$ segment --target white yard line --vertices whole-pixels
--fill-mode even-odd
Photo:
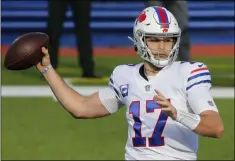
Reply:
[[[51,90],[48,86],[2,86],[1,95],[3,97],[53,97],[54,99],[54,95]],[[211,89],[212,96],[215,98],[234,98],[234,88],[215,87]],[[73,88],[81,94],[85,96],[87,96],[99,90],[100,89],[104,88],[104,86],[73,86]]]

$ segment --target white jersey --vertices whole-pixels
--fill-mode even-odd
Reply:
[[[170,66],[164,68],[153,77],[146,77],[144,72],[143,63],[134,65],[121,65],[115,68],[110,78],[109,86],[112,86],[120,102],[126,106],[126,116],[128,123],[128,139],[126,145],[126,160],[170,160],[174,159],[193,160],[197,159],[196,155],[198,148],[198,135],[183,125],[173,120],[160,110],[160,106],[153,101],[155,93],[154,89],[159,90],[172,104],[175,108],[192,113],[199,114],[203,111],[208,110],[218,111],[216,106],[209,92],[211,85],[211,79],[210,74],[207,68],[203,63],[193,62],[175,62]],[[118,109],[107,109],[112,113],[116,112]]]

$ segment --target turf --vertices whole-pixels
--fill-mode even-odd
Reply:
[[[101,75],[107,77],[102,80],[90,80],[90,81],[78,78],[81,76],[81,69],[78,67],[77,60],[72,57],[60,57],[58,72],[63,77],[73,77],[73,84],[80,84],[78,85],[87,84],[107,84],[108,78],[115,67],[120,64],[124,64],[137,63],[141,62],[141,60],[137,55],[136,57],[130,56],[123,57],[107,56],[96,56],[95,58],[96,66],[95,70]],[[209,68],[212,76],[212,84],[215,86],[234,86],[234,57],[196,57],[192,60],[204,62]],[[46,84],[46,83],[34,67],[27,70],[21,71],[11,71],[7,70],[2,66],[2,85],[27,85]],[[2,57],[2,62],[4,59]]]
[[[84,120],[77,120],[72,117],[60,106],[58,102],[54,102],[51,98],[2,98],[2,160],[49,160],[96,159],[124,159],[124,148],[127,137],[127,125],[125,119],[125,108],[122,108],[120,111],[113,115],[108,117],[98,119]],[[219,139],[204,138],[200,137],[200,146],[198,154],[199,159],[230,159],[234,159],[234,99],[216,99],[217,106],[218,106],[224,123],[225,129],[223,137]]]

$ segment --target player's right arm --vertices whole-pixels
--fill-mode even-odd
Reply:
[[[100,91],[95,93],[88,97],[85,97],[81,95],[66,84],[63,80],[53,68],[52,68],[43,73],[43,74],[51,89],[58,100],[63,107],[70,113],[77,118],[92,118],[103,117],[109,115],[114,112],[118,111],[119,105],[118,107],[119,102],[114,91],[111,86],[104,89]],[[50,66],[50,61],[48,51],[44,48],[43,47],[42,51],[45,55],[40,63],[37,64],[37,68],[40,72],[41,71],[46,67]]]

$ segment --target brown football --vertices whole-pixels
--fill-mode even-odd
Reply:
[[[15,39],[8,49],[4,60],[4,65],[7,69],[12,70],[22,70],[27,69],[35,65],[39,62],[40,62],[43,56],[43,54],[41,51],[41,47],[45,47],[48,48],[49,40],[49,38],[47,34],[39,32],[33,32],[31,33],[27,33],[23,35],[22,35]]]

